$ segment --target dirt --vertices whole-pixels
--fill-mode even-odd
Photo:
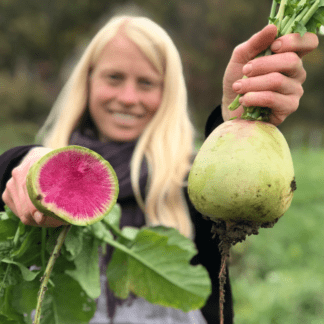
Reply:
[[[293,193],[297,188],[297,185],[295,179],[295,177],[292,181],[290,187],[291,185],[291,189]]]

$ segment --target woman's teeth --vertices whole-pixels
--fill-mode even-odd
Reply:
[[[136,119],[137,117],[133,115],[118,113],[114,113],[114,114],[116,117],[128,120]]]

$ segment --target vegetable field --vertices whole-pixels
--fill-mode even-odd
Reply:
[[[324,324],[324,234],[324,174],[323,170],[324,150],[313,150],[294,149],[292,153],[295,170],[297,186],[291,207],[288,211],[271,230],[261,229],[259,235],[248,237],[246,241],[238,244],[232,248],[229,272],[234,296],[235,324],[281,324],[285,323],[304,324]]]

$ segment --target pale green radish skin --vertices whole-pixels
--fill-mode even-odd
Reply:
[[[282,216],[290,206],[293,196],[293,192],[296,188],[293,164],[289,148],[284,136],[274,125],[265,122],[238,119],[225,122],[215,129],[206,140],[197,154],[190,172],[188,182],[188,191],[190,199],[197,210],[202,214],[216,220],[223,220],[228,222],[249,221],[260,223],[273,222]]]

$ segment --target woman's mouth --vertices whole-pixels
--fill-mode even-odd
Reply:
[[[124,126],[131,126],[135,125],[138,121],[144,117],[144,115],[136,114],[124,113],[116,111],[113,111],[109,109],[108,112],[112,117],[115,122]]]
[[[130,120],[134,120],[138,118],[138,117],[133,115],[127,114],[119,113],[113,112],[115,113],[112,113],[114,117],[119,118],[117,119]]]
[[[108,109],[108,112],[118,118],[120,118],[127,119],[127,120],[143,118],[144,116],[143,114],[129,113],[124,112],[114,111],[110,109]]]

